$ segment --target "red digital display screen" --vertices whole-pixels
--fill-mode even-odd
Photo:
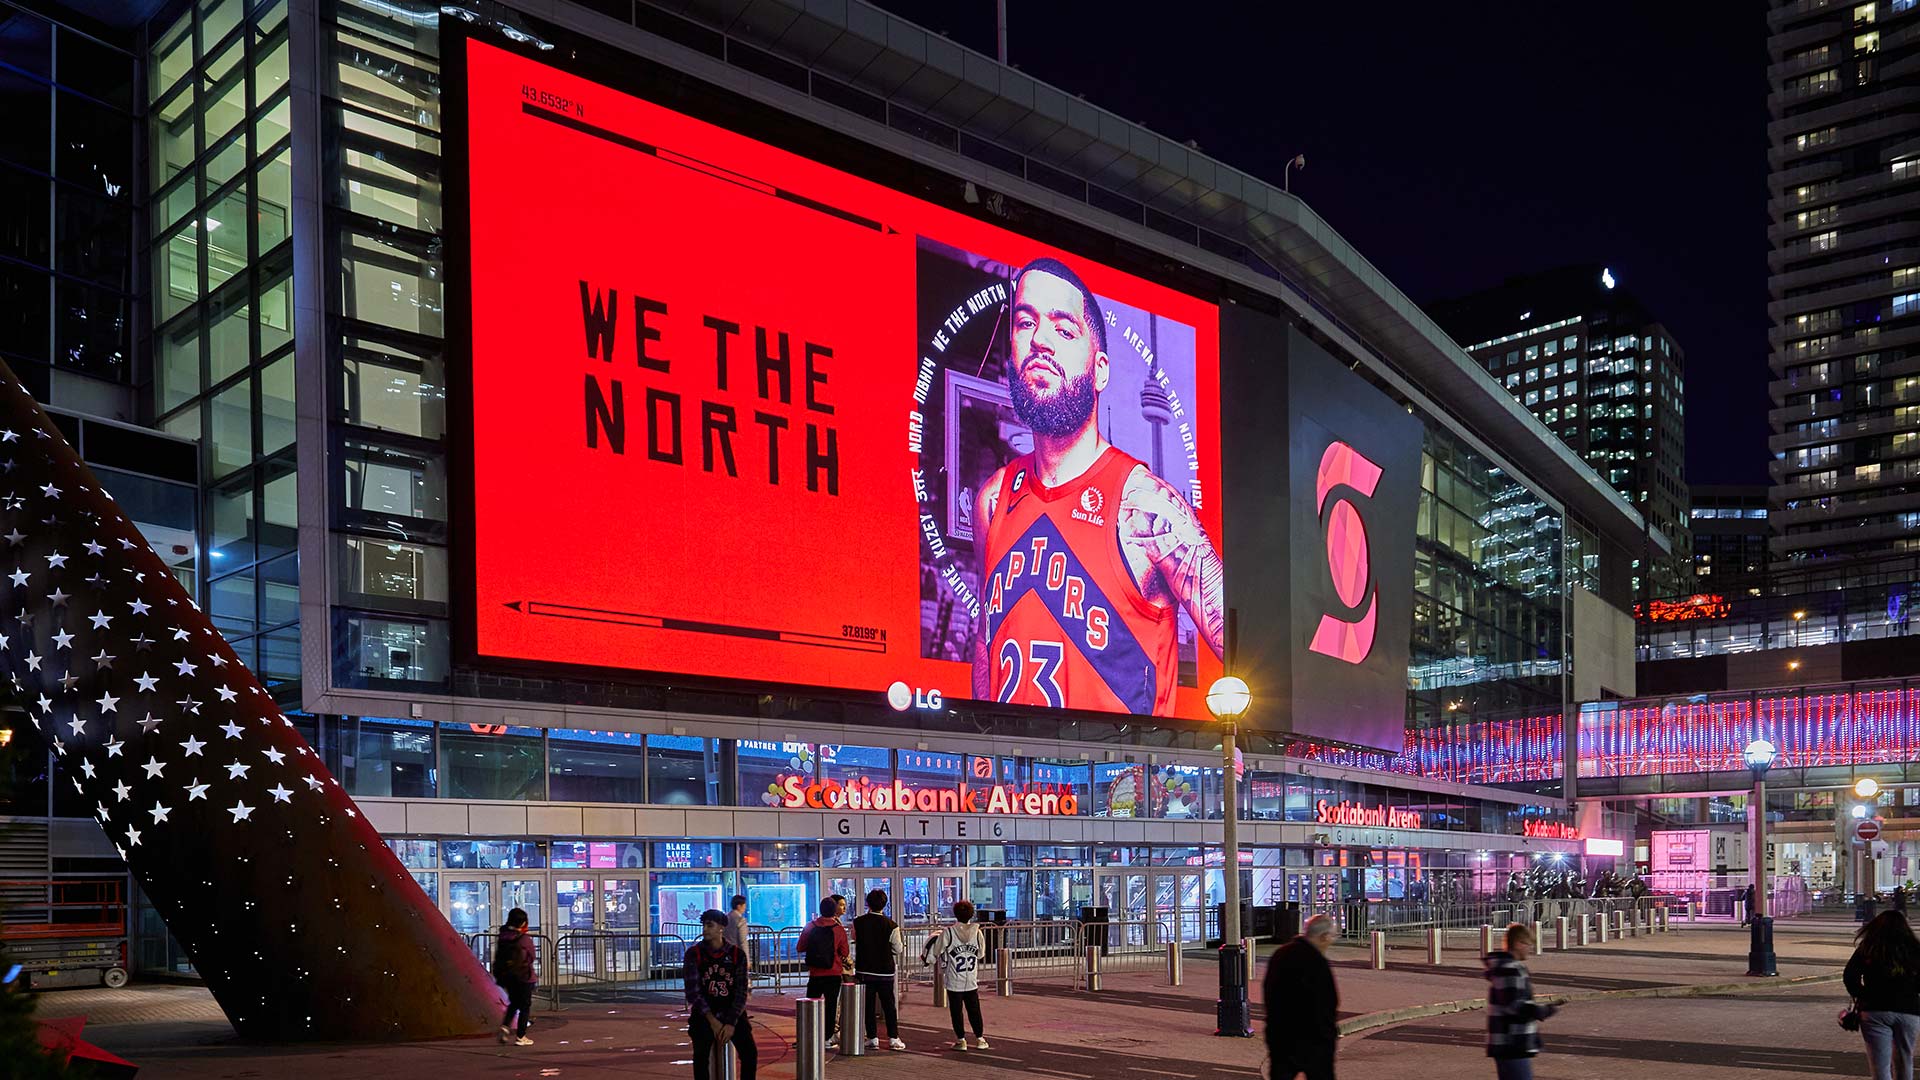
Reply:
[[[1217,307],[1210,303],[484,43],[468,41],[474,636],[482,656],[891,693],[897,708],[962,698],[1071,709],[1204,717],[1203,689],[1220,673],[1223,629]]]

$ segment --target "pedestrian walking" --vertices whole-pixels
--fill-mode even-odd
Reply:
[[[1487,1055],[1495,1060],[1498,1080],[1533,1080],[1532,1059],[1541,1051],[1538,1023],[1554,1015],[1558,1007],[1534,1000],[1529,974],[1524,962],[1534,948],[1535,940],[1532,931],[1523,924],[1513,923],[1506,928],[1504,950],[1497,950],[1484,957],[1485,976],[1489,984],[1487,1004],[1488,1026]]]
[[[878,1049],[878,1013],[884,1011],[890,1049],[905,1050],[907,1044],[900,1038],[895,978],[904,955],[904,944],[897,924],[883,912],[889,902],[886,891],[874,889],[866,897],[867,912],[854,920],[854,963],[858,982],[867,988],[866,1032],[868,1049]]]
[[[976,908],[970,901],[960,900],[951,907],[956,924],[942,929],[930,939],[922,957],[923,963],[931,961],[936,967],[935,977],[941,979],[946,989],[951,1022],[955,1040],[951,1049],[964,1052],[969,1049],[963,1026],[963,1012],[972,1029],[975,1049],[987,1049],[991,1046],[985,1036],[979,989],[979,969],[986,952],[984,932],[972,922]]]
[[[1895,910],[1880,913],[1856,933],[1856,948],[1844,969],[1843,980],[1857,1010],[1874,1080],[1912,1080],[1916,1037],[1920,1032],[1920,947],[1905,916]]]
[[[507,993],[507,1006],[501,1021],[498,1036],[499,1042],[527,1046],[534,1044],[526,1034],[531,1021],[531,998],[537,979],[535,942],[528,930],[529,916],[523,908],[512,908],[498,933],[491,969],[495,981]]]
[[[1308,1080],[1333,1080],[1335,1055],[1338,1037],[1337,1018],[1338,993],[1331,967],[1325,955],[1334,938],[1335,928],[1331,917],[1320,913],[1309,918],[1300,935],[1280,947],[1271,957],[1263,981],[1263,998],[1267,1020],[1266,1039],[1270,1062],[1269,1080],[1291,1080],[1303,1073]]]
[[[747,900],[744,895],[735,895],[731,899],[724,936],[724,940],[745,952],[748,944],[748,921],[746,916]]]
[[[1755,894],[1753,885],[1749,884],[1744,890],[1742,895],[1743,913],[1743,918],[1740,925],[1744,927],[1751,923],[1755,915]]]
[[[731,1042],[737,1054],[740,1080],[754,1080],[757,1066],[757,1051],[746,1006],[747,972],[745,952],[725,940],[728,914],[710,908],[701,915],[703,940],[687,949],[684,960],[685,996],[691,1010],[689,1031],[693,1046],[693,1073],[695,1080],[709,1080],[709,1062],[715,1046]]]
[[[838,917],[839,907],[834,896],[821,900],[818,917],[801,931],[796,944],[807,965],[808,977],[805,996],[811,999],[825,999],[825,1017],[826,1045],[830,1050],[839,1046],[840,1034],[836,1027],[836,1017],[845,966],[850,954],[849,938],[845,927]]]

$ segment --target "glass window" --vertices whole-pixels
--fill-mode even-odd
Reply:
[[[259,653],[256,670],[265,684],[271,688],[283,682],[297,681],[300,677],[301,650],[298,624],[258,637]]]
[[[128,298],[122,294],[62,280],[57,285],[56,363],[103,378],[124,380],[130,377],[130,323]]]
[[[1139,818],[1148,816],[1148,787],[1147,768],[1144,764],[1126,763],[1097,763],[1092,766],[1094,793],[1094,817]]]
[[[261,371],[261,455],[270,455],[295,441],[294,362],[292,355],[288,354]]]
[[[342,717],[338,727],[338,746],[341,780],[350,795],[390,797],[434,797],[434,768],[431,724],[426,721],[353,717]]]
[[[1041,920],[1064,919],[1080,918],[1081,908],[1093,904],[1092,871],[1087,869],[1041,869],[1034,872],[1035,890],[1034,918]],[[1109,918],[1122,918],[1122,915],[1109,912]]]
[[[422,605],[444,605],[447,599],[448,577],[445,549],[424,545],[349,536],[336,536],[342,590],[357,602],[381,606],[397,601]]]
[[[1149,816],[1157,818],[1188,819],[1202,818],[1206,816],[1203,806],[1203,769],[1198,766],[1183,764],[1165,764],[1154,768]]]
[[[448,869],[541,869],[546,867],[546,859],[538,843],[527,841],[489,840],[471,840],[467,841],[443,841],[442,846],[443,866]]]
[[[440,777],[443,797],[500,800],[544,800],[547,796],[542,729],[502,725],[450,724],[441,725],[439,744]]]
[[[734,845],[714,842],[669,842],[651,844],[651,866],[656,869],[696,868],[717,867],[735,865]]]
[[[796,932],[817,914],[818,896],[818,875],[811,872],[789,871],[743,871],[738,875],[742,893],[747,899],[746,917],[751,925]],[[786,950],[793,950],[792,938],[783,936],[782,946]]]
[[[260,115],[255,125],[255,145],[263,149],[271,147],[290,134],[290,96],[282,95],[276,104]]]
[[[254,560],[254,516],[252,484],[249,478],[241,477],[236,481],[213,489],[209,495],[209,518],[211,523],[209,559],[212,572],[223,572],[247,565]]]
[[[403,865],[409,869],[432,869],[438,866],[438,846],[433,840],[411,839],[388,839],[386,843]]]
[[[132,215],[124,206],[59,185],[56,189],[57,205],[55,220],[58,269],[122,290],[131,288]],[[10,241],[18,239],[0,230],[0,251],[5,251]],[[42,181],[35,183],[41,206],[45,207],[45,185]],[[36,261],[45,261],[43,233],[38,242],[42,249]],[[14,175],[11,170],[0,170],[0,184],[4,177]],[[0,214],[8,214],[9,210],[0,207]]]
[[[41,172],[52,172],[49,151],[53,129],[48,86],[0,67],[0,101],[6,102],[7,123],[0,124],[0,159]],[[7,24],[9,30],[17,23],[17,18]]]
[[[970,893],[977,910],[984,913],[1003,912],[1005,921],[1019,921],[1031,918],[1028,897],[1032,872],[1028,870],[975,870],[970,873]],[[988,914],[984,921],[998,921]]]
[[[289,76],[288,53],[288,40],[284,36],[264,55],[255,61],[253,101],[257,109],[270,97],[287,84]],[[259,145],[263,148],[271,144],[263,142]]]
[[[739,805],[781,807],[785,800],[782,782],[788,776],[799,777],[803,782],[817,779],[818,755],[815,744],[740,740],[736,744]]]
[[[1044,759],[1017,759],[1020,763],[1018,774],[1009,777],[1019,782],[1055,786],[1071,791],[1075,796],[1078,814],[1085,816],[1094,813],[1091,787],[1092,765],[1083,761],[1052,761]]]
[[[50,263],[49,229],[44,213],[52,186],[46,178],[0,165],[0,254],[44,267]]]
[[[175,324],[156,335],[159,354],[156,370],[157,398],[161,412],[172,410],[198,394],[201,388],[200,367],[200,328],[197,322],[189,320]]]
[[[446,518],[445,465],[437,458],[349,439],[342,464],[346,482],[345,501],[348,509],[391,519],[422,519],[443,523]]]
[[[259,573],[260,601],[259,605],[260,623],[263,628],[276,626],[296,620],[299,614],[299,575],[297,554],[289,554],[261,565]]]
[[[1032,865],[1033,851],[1030,846],[1011,844],[995,844],[991,845],[975,845],[968,848],[967,864],[976,867],[1023,867]]]
[[[290,149],[285,149],[258,168],[255,181],[257,235],[253,249],[256,257],[270,251],[288,237],[290,225],[291,187]]]
[[[439,439],[445,432],[445,370],[439,355],[356,335],[346,336],[341,357],[343,380],[342,410],[345,421],[359,426],[395,432],[427,439]]]
[[[726,900],[733,894],[733,875],[727,872],[695,872],[653,873],[650,877],[654,928],[664,937],[657,939],[656,949],[662,952],[654,961],[661,966],[679,966],[688,945],[701,937],[700,916],[708,909],[727,910]]]
[[[448,676],[448,636],[444,622],[369,615],[355,612],[339,612],[340,627],[336,632],[336,678],[346,685],[371,686],[387,680],[443,685]]]
[[[212,398],[210,410],[212,438],[210,452],[213,475],[220,476],[249,464],[252,457],[252,430],[251,385],[244,379]]]
[[[251,633],[255,629],[254,598],[254,579],[252,574],[243,572],[213,581],[211,588],[211,615],[216,626],[224,635],[235,636]]]
[[[569,729],[549,730],[548,757],[550,799],[557,802],[589,802],[640,803],[645,801],[644,789],[646,770],[643,736],[634,733]]]
[[[740,866],[750,868],[814,868],[819,866],[820,851],[818,844],[806,843],[742,843],[738,845]]]
[[[206,140],[210,143],[230,131],[246,117],[245,81],[236,71],[231,74],[223,85],[211,85],[211,79],[205,91],[204,123]],[[226,51],[208,63],[208,74],[218,72],[237,59],[240,46],[237,41]]]
[[[375,237],[353,234],[341,238],[340,285],[344,316],[429,337],[440,337],[443,332],[441,282],[438,263],[428,242],[399,236]]]
[[[654,735],[647,739],[648,796],[651,803],[666,805],[721,805],[719,739],[669,735]]]
[[[897,777],[914,788],[925,786],[937,790],[954,787],[963,779],[966,759],[962,755],[916,750],[900,750],[898,754]],[[989,773],[991,771],[992,758],[986,758]],[[982,782],[990,782],[991,776],[982,778]]]
[[[889,748],[836,745],[821,745],[819,749],[821,778],[846,784],[863,777],[874,783],[892,783],[892,752]]]
[[[294,462],[285,457],[265,463],[260,470],[267,480],[262,486],[262,523],[258,533],[259,558],[266,559],[295,550],[298,538],[297,483]]]
[[[57,97],[57,157],[54,171],[56,176],[98,196],[130,201],[133,142],[133,120],[128,114],[103,106],[70,93],[62,92]]]

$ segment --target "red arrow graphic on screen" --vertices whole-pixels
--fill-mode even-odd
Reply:
[[[607,623],[645,629],[659,629],[863,652],[886,653],[887,647],[885,640],[869,640],[774,628],[743,626],[622,611],[534,601],[512,601],[503,605],[525,615]]]

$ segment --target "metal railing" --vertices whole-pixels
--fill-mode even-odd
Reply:
[[[558,986],[554,977],[559,968],[555,962],[554,942],[546,933],[535,932],[528,934],[535,941],[535,969],[536,981],[534,998],[545,998],[550,1010],[559,1009]],[[466,935],[466,946],[490,973],[499,936],[497,931],[488,931]]]
[[[1678,911],[1684,907],[1685,897],[1665,895],[1649,895],[1640,897],[1546,898],[1509,899],[1489,897],[1440,902],[1399,900],[1377,901],[1354,899],[1345,900],[1340,932],[1344,938],[1365,940],[1372,932],[1414,935],[1433,929],[1445,931],[1476,931],[1482,926],[1503,927],[1510,923],[1550,924],[1558,917],[1577,918],[1595,913],[1610,920],[1613,912],[1650,912],[1662,906]]]

